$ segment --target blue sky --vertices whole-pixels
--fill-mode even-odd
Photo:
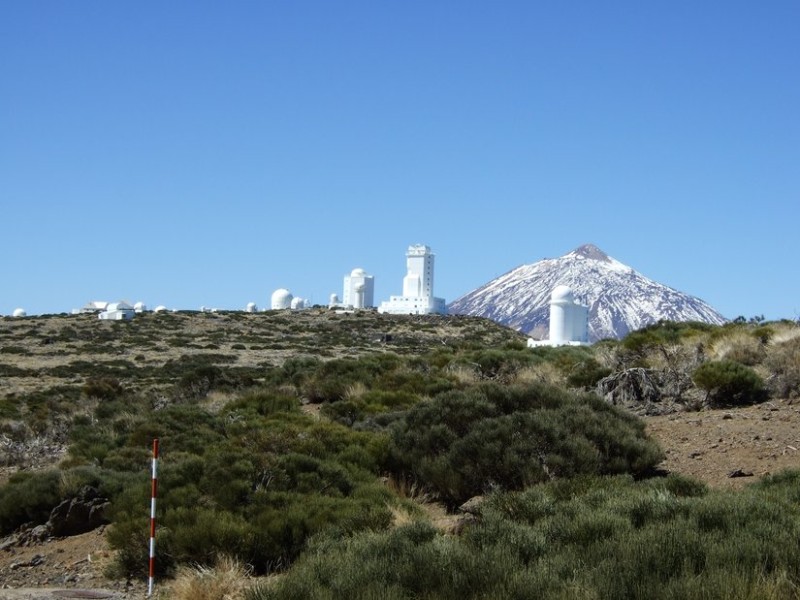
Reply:
[[[320,303],[341,289],[343,275],[360,266],[376,276],[376,300],[401,292],[407,245],[426,242],[436,252],[436,293],[450,301],[518,265],[561,255],[589,241],[651,278],[706,300],[727,316],[799,317],[800,283],[796,245],[800,191],[800,4],[795,0],[760,2],[333,2],[0,2],[0,315],[22,306],[30,313],[63,312],[94,299],[125,299],[180,308],[265,306],[278,286]]]

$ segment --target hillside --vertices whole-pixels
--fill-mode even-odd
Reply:
[[[162,439],[159,532],[163,586],[186,564],[200,564],[199,586],[220,554],[232,555],[264,579],[247,599],[325,597],[333,585],[315,561],[321,560],[350,582],[346,597],[369,597],[359,574],[376,555],[400,552],[369,586],[371,597],[384,597],[400,577],[410,599],[422,576],[431,598],[479,598],[481,591],[550,572],[547,597],[565,597],[577,575],[591,598],[603,585],[622,598],[654,575],[625,562],[624,552],[646,553],[669,518],[679,564],[708,513],[748,552],[746,581],[733,581],[727,555],[707,536],[702,550],[717,569],[711,584],[679,569],[663,573],[676,586],[712,585],[710,598],[729,598],[732,585],[752,585],[754,599],[777,582],[771,573],[756,574],[771,546],[759,547],[731,524],[747,517],[758,532],[782,515],[782,537],[791,536],[800,523],[779,499],[790,492],[794,475],[779,472],[797,464],[800,382],[800,330],[795,323],[739,323],[722,326],[663,323],[593,347],[526,349],[523,335],[484,319],[469,317],[403,317],[317,310],[291,313],[212,313],[144,314],[129,323],[108,323],[87,315],[0,319],[0,579],[15,590],[0,590],[0,598],[46,598],[58,589],[87,587],[100,598],[141,598],[147,543],[142,511],[148,504],[149,444],[154,436]],[[67,537],[52,535],[52,507],[80,497],[87,485],[113,506],[110,526]],[[599,573],[574,561],[572,542],[609,562]],[[732,380],[725,388],[692,377],[703,365]],[[570,579],[539,567],[552,555],[567,563]],[[485,494],[498,513],[462,508]],[[563,530],[574,518],[575,502],[590,523]],[[510,563],[510,569],[474,570],[469,560],[491,565]],[[546,506],[549,516],[541,521],[518,523]],[[161,598],[196,599],[197,591],[178,596],[164,588]],[[415,563],[422,555],[437,565],[433,571]],[[775,483],[745,485],[778,473]],[[795,564],[788,554],[780,558],[781,570]],[[624,582],[609,576],[621,569],[628,573]],[[303,592],[312,579],[317,592]]]

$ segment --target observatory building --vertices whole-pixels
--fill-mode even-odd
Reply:
[[[434,297],[434,255],[429,247],[425,245],[411,245],[406,253],[407,263],[407,273],[403,281],[403,296],[391,296],[389,300],[381,303],[378,312],[393,314],[446,314],[446,308],[444,299]]]
[[[367,274],[362,268],[356,268],[348,275],[344,276],[343,293],[343,305],[347,308],[361,309],[374,307],[374,277]]]
[[[13,311],[12,316],[16,318],[26,317],[27,316],[27,312],[22,308],[17,308]]]
[[[134,308],[135,307],[126,302],[123,301],[119,302],[108,303],[105,310],[98,314],[99,319],[104,320],[129,320],[133,319],[136,313]]]
[[[528,339],[528,347],[545,346],[582,345],[588,345],[588,308],[576,302],[572,291],[568,286],[558,285],[551,294],[550,309],[549,340],[536,341],[532,339]]]
[[[292,304],[293,296],[287,289],[281,288],[272,293],[271,300],[271,310],[281,310],[290,309]]]

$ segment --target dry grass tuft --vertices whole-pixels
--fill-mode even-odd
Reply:
[[[711,351],[712,357],[718,360],[731,360],[745,365],[752,366],[762,362],[764,355],[764,347],[760,340],[747,332],[736,330],[714,342]]]
[[[223,557],[218,560],[216,567],[212,568],[198,566],[181,568],[172,582],[159,595],[159,599],[168,600],[244,600],[246,591],[252,586],[246,570],[238,561],[228,557]]]
[[[472,367],[461,365],[456,366],[452,365],[448,368],[448,372],[453,375],[458,382],[465,385],[473,384],[478,382],[482,379],[476,369]]]
[[[521,384],[538,383],[553,385],[564,385],[566,382],[566,378],[554,364],[548,362],[522,368],[516,374],[514,378],[516,382]]]
[[[361,398],[361,397],[369,391],[367,387],[362,381],[357,381],[346,388],[344,395],[344,400],[357,400]]]

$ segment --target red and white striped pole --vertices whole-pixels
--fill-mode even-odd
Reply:
[[[151,597],[153,591],[155,564],[155,538],[156,516],[157,480],[157,466],[159,450],[159,441],[156,437],[153,441],[152,475],[151,494],[150,534],[149,555],[149,574],[147,598]]]

